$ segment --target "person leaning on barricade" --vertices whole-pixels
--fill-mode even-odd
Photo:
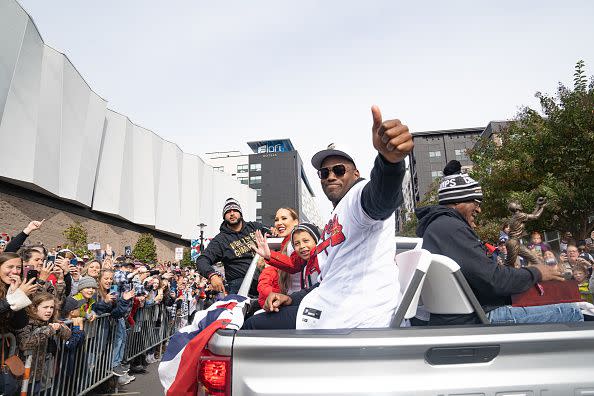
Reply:
[[[57,322],[57,302],[52,294],[45,292],[38,292],[32,298],[32,303],[26,309],[29,320],[26,326],[16,332],[19,347],[24,360],[30,353],[33,356],[31,368],[30,383],[33,387],[33,393],[46,386],[51,382],[44,374],[49,368],[45,367],[48,351],[56,351],[56,346],[52,337],[57,336],[63,340],[69,339],[71,335],[71,330],[63,323]],[[54,344],[53,347],[47,344]]]
[[[78,284],[77,289],[77,293],[72,297],[76,300],[83,301],[80,310],[80,316],[90,321],[92,321],[96,318],[96,314],[93,310],[93,306],[96,301],[94,297],[98,287],[97,283],[95,279],[87,276],[88,277],[82,277]]]
[[[112,349],[113,351],[111,365],[114,374],[119,377],[117,382],[121,385],[128,383],[136,378],[128,375],[126,370],[121,367],[125,346],[125,342],[124,337],[126,337],[124,318],[128,315],[132,308],[132,300],[134,297],[134,290],[120,292],[118,285],[113,285],[113,277],[114,271],[107,269],[100,270],[98,286],[96,294],[96,300],[92,308],[96,315],[110,314],[112,320],[105,320],[103,329],[107,338],[113,330],[114,334]]]
[[[72,322],[71,335],[66,341],[64,345],[66,350],[65,357],[65,361],[60,363],[68,376],[74,375],[74,371],[76,359],[76,352],[78,349],[84,342],[85,335],[84,330],[84,318],[80,316],[80,308],[85,302],[81,300],[76,300],[71,297],[67,297],[62,305],[60,312],[60,319],[64,321],[64,323]]]

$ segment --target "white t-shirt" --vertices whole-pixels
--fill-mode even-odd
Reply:
[[[361,181],[354,185],[332,212],[331,217],[324,229],[317,248],[321,282],[319,286],[304,297],[299,307],[296,325],[296,329],[370,328],[388,327],[394,312],[400,302],[401,294],[398,279],[398,268],[394,262],[395,252],[395,224],[394,215],[383,221],[371,219],[363,210],[361,204],[361,194],[366,181]]]

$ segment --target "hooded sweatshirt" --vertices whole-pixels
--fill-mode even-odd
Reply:
[[[459,265],[464,276],[486,312],[502,306],[511,304],[511,295],[523,292],[527,290],[541,279],[541,274],[536,268],[532,267],[518,269],[505,266],[499,266],[487,257],[485,249],[478,236],[463,217],[457,210],[441,205],[418,208],[416,214],[419,221],[416,234],[423,239],[423,248],[434,254],[440,254],[451,258]],[[431,314],[431,325],[479,323],[476,314],[464,315],[441,315]]]
[[[234,232],[224,221],[220,227],[220,233],[213,238],[205,250],[203,254],[199,256],[196,262],[197,268],[202,276],[207,277],[216,271],[211,266],[220,260],[224,266],[226,280],[229,281],[244,277],[254,256],[251,246],[255,244],[255,230],[261,230],[265,232],[269,231],[262,224],[255,222],[249,222],[243,221],[243,225],[240,231]]]

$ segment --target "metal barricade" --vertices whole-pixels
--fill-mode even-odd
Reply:
[[[98,317],[92,322],[85,321],[83,327],[85,336],[76,342],[72,339],[62,340],[55,336],[39,343],[37,349],[23,352],[26,366],[31,368],[28,383],[24,383],[23,390],[29,395],[62,395],[67,396],[84,394],[110,378],[112,375],[111,364],[113,348],[113,330],[110,315],[106,314]]]
[[[124,356],[124,360],[129,361],[162,343],[166,342],[177,329],[177,316],[175,321],[172,320],[170,311],[163,304],[158,304],[147,307],[139,308],[136,312],[134,319],[135,324],[127,330],[127,341]]]
[[[21,351],[20,355],[28,369],[18,387],[24,391],[20,394],[47,396],[65,396],[84,395],[112,377],[112,365],[114,349],[114,336],[116,331],[117,321],[111,318],[110,314],[104,314],[96,318],[93,322],[84,321],[84,338],[63,340],[55,336],[42,338],[35,350]],[[167,341],[180,326],[187,322],[187,316],[178,316],[175,307],[165,307],[162,303],[139,309],[135,313],[135,325],[125,331],[127,337],[123,361],[128,361]],[[18,344],[13,334],[2,334],[2,342],[9,341],[10,350],[18,350]],[[6,352],[7,357],[11,352]]]

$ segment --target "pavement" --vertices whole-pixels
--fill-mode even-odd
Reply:
[[[159,362],[150,364],[146,367],[147,373],[145,374],[133,374],[137,378],[129,384],[119,387],[117,393],[103,393],[99,391],[95,393],[91,392],[88,396],[100,396],[111,395],[128,396],[126,395],[135,396],[139,395],[146,396],[164,396],[164,391],[158,377],[158,368]]]
[[[159,362],[149,364],[146,369],[148,373],[144,374],[134,374],[136,379],[127,385],[123,386],[119,389],[119,393],[128,392],[134,394],[150,396],[164,396],[164,390],[158,378],[158,368]]]

